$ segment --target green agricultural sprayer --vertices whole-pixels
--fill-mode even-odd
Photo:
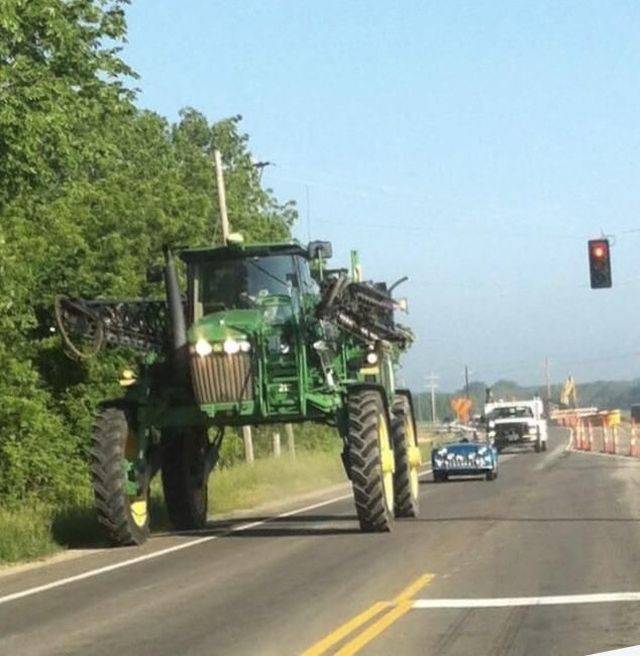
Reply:
[[[139,352],[138,365],[122,373],[123,397],[103,403],[96,418],[91,447],[91,472],[98,516],[113,544],[141,544],[149,533],[148,491],[152,476],[161,469],[165,501],[172,524],[179,529],[202,528],[207,518],[207,486],[226,428],[275,423],[318,422],[335,427],[343,442],[342,463],[352,484],[359,523],[363,531],[389,531],[394,517],[414,517],[417,513],[419,455],[411,394],[395,387],[394,370],[399,354],[410,346],[412,333],[395,322],[394,313],[400,306],[384,283],[361,282],[355,260],[350,270],[326,268],[332,246],[327,242],[313,242],[306,248],[295,242],[254,245],[230,242],[224,247],[182,250],[179,256],[186,265],[186,293],[181,292],[173,254],[166,248],[164,266],[150,271],[150,281],[164,283],[164,300],[89,300],[58,297],[55,303],[57,325],[66,348],[77,358],[92,355],[105,345],[124,346]]]

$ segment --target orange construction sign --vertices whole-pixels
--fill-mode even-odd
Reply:
[[[470,418],[471,410],[473,405],[473,401],[465,397],[455,397],[450,400],[450,405],[460,423],[468,423]]]

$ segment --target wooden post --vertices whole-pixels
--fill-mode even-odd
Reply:
[[[617,438],[618,436],[617,425],[614,424],[612,427],[612,449],[611,453],[617,453]]]
[[[593,425],[591,419],[588,419],[588,434],[589,446],[589,450],[593,451],[594,442]]]
[[[285,430],[287,437],[287,445],[288,451],[291,456],[295,458],[295,438],[293,429],[293,425],[288,422],[285,426]]]
[[[273,453],[274,457],[278,458],[281,457],[281,443],[280,434],[278,433],[274,433],[273,436]]]
[[[252,439],[252,432],[250,426],[243,426],[242,431],[245,453],[245,459],[248,464],[254,464],[254,453]]]
[[[229,226],[226,201],[226,195],[222,165],[221,154],[219,150],[214,149],[214,158],[217,186],[219,207],[222,233],[223,243],[227,244],[230,231]]]
[[[629,455],[633,457],[637,455],[636,448],[636,424],[635,419],[632,418],[631,423],[630,440],[629,451]]]

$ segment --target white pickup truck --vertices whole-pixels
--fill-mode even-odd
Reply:
[[[545,451],[547,447],[547,423],[543,415],[544,409],[541,398],[528,401],[506,401],[490,402],[485,404],[484,413],[488,436],[494,443],[499,452],[507,446],[514,444],[528,444],[533,446],[536,452]]]

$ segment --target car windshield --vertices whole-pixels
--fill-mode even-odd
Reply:
[[[492,418],[496,419],[518,417],[516,418],[528,417],[532,417],[533,415],[531,408],[524,406],[511,406],[513,407],[498,408],[494,410],[492,414]]]
[[[261,299],[271,295],[291,295],[293,289],[299,286],[294,258],[290,255],[272,255],[268,256],[222,260],[201,265],[199,280],[198,301],[202,306],[204,314],[221,309],[253,307]]]

